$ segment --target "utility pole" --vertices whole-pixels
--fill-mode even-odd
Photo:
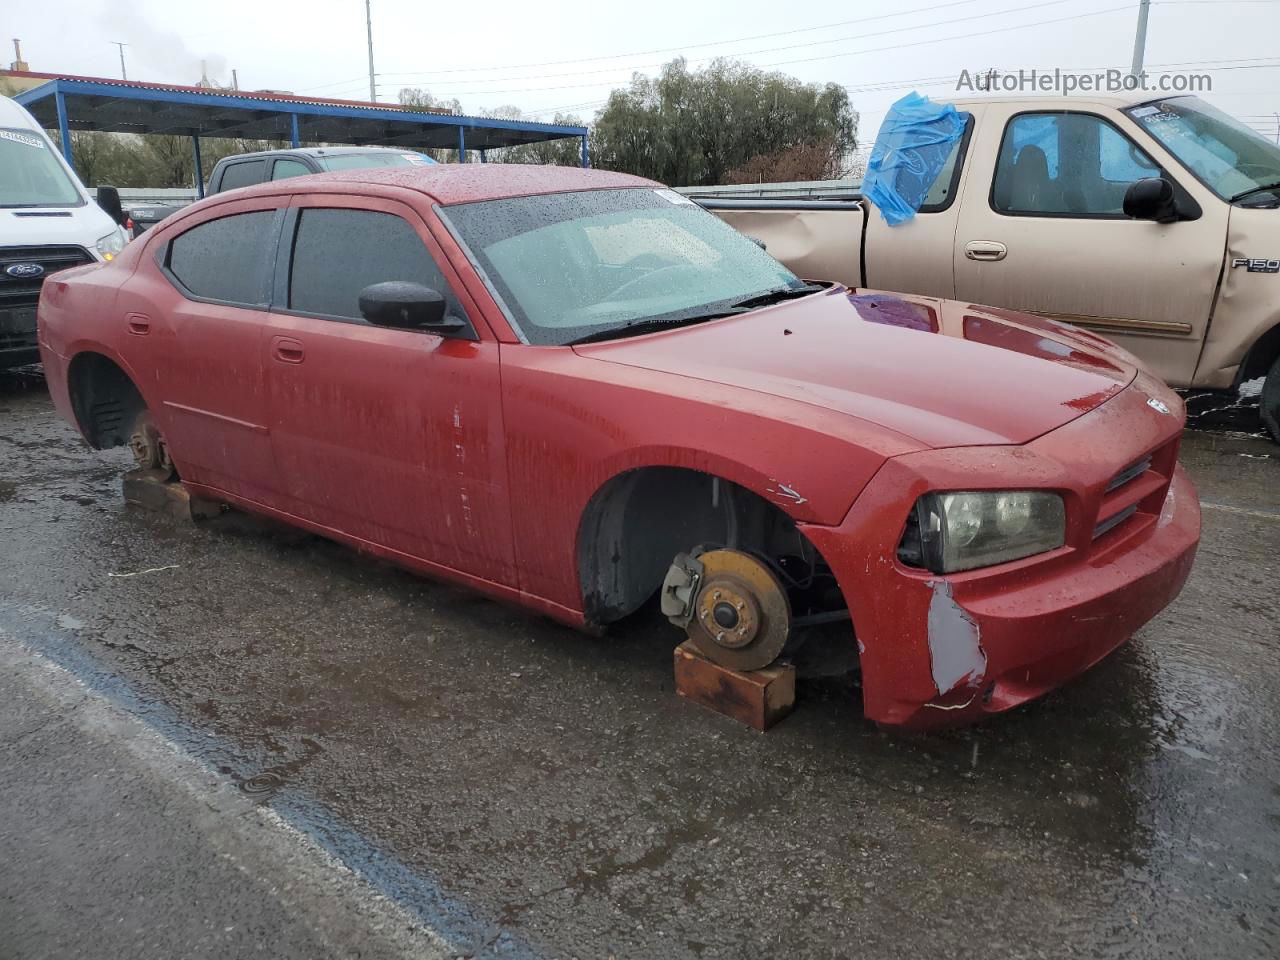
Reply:
[[[1139,76],[1143,73],[1149,12],[1150,0],[1140,0],[1135,40],[1131,75],[1135,77]]]
[[[368,47],[369,78],[370,94],[370,102],[377,102],[377,97],[375,78],[372,39],[371,10],[371,0],[365,0],[366,8]]]
[[[119,48],[119,53],[122,76],[122,80],[128,80],[127,76],[124,53],[124,47],[128,45],[126,42],[111,42]]]

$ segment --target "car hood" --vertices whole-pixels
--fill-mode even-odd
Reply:
[[[877,424],[931,447],[1026,443],[1092,410],[1126,387],[1137,374],[1134,358],[1110,342],[1070,326],[1031,315],[928,298],[838,288],[737,316],[646,336],[574,347],[583,356],[742,388],[815,405]]]

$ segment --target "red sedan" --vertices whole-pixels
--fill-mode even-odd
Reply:
[[[1023,703],[1091,667],[1173,599],[1188,577],[1199,535],[1199,502],[1177,460],[1182,402],[1126,352],[1099,337],[1029,315],[800,281],[755,244],[678,194],[633,176],[554,167],[446,165],[310,176],[217,195],[160,223],[111,262],[64,271],[45,283],[39,309],[40,348],[55,404],[95,448],[130,444],[142,466],[175,473],[194,495],[259,512],[595,631],[654,600],[711,660],[742,670],[762,667],[818,629],[841,630],[860,652],[866,716],[885,725],[930,726],[967,721]]]

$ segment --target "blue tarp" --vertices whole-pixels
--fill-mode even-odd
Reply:
[[[863,195],[876,205],[889,225],[894,226],[914,217],[948,158],[953,146],[963,134],[967,120],[951,105],[936,104],[913,91],[892,105],[881,126],[869,160],[863,183]]]

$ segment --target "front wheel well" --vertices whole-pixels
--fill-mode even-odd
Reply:
[[[756,554],[770,565],[797,602],[813,613],[816,606],[840,609],[845,605],[827,565],[816,548],[783,510],[751,491],[721,477],[686,468],[652,467],[629,470],[610,479],[591,499],[580,522],[577,557],[586,622],[595,625],[612,623],[636,611],[658,591],[675,556],[698,547],[727,547]]]
[[[1267,375],[1280,355],[1280,324],[1277,324],[1260,336],[1250,348],[1238,370],[1236,380],[1236,388],[1241,384]]]
[[[136,418],[146,407],[141,393],[125,371],[107,356],[93,352],[82,352],[72,359],[68,372],[68,383],[73,410],[80,430],[96,450],[126,445]]]

